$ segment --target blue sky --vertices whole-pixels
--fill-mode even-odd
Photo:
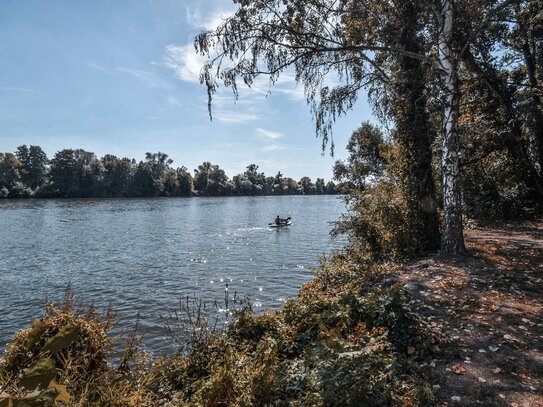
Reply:
[[[242,90],[236,103],[228,90],[221,90],[216,98],[213,122],[208,119],[206,90],[197,80],[202,61],[194,52],[192,40],[203,28],[210,28],[235,8],[230,0],[96,0],[90,1],[58,0],[2,0],[0,4],[0,143],[0,152],[13,151],[20,144],[40,144],[50,157],[61,148],[83,148],[100,156],[106,153],[142,159],[147,151],[168,153],[176,166],[184,165],[191,170],[205,160],[220,165],[230,177],[243,171],[248,164],[255,163],[269,176],[279,171],[298,180],[302,176],[330,178],[334,158],[321,156],[321,140],[315,138],[314,124],[300,87],[287,75],[266,95],[268,87],[264,81],[257,82],[255,88]],[[362,121],[371,119],[371,110],[364,101],[345,118],[337,122],[334,128],[336,158],[345,158],[345,145],[350,134]]]

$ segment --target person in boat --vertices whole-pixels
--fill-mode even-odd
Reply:
[[[282,220],[278,214],[275,220],[275,224],[279,226],[280,224],[281,226]]]

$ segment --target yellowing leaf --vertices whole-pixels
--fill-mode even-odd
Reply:
[[[57,384],[54,380],[50,382],[48,386],[49,388],[53,388],[57,390],[58,394],[55,400],[63,402],[68,403],[72,400],[69,394],[65,385]]]

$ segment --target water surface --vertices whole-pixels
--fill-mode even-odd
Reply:
[[[317,265],[319,256],[328,254],[341,244],[329,238],[330,222],[338,219],[343,207],[340,199],[334,196],[284,196],[279,197],[180,198],[88,200],[34,200],[0,201],[0,348],[17,329],[29,326],[30,321],[42,315],[46,299],[61,300],[66,287],[70,282],[76,296],[99,307],[106,307],[109,302],[128,324],[140,313],[142,325],[148,330],[145,344],[149,350],[160,352],[171,349],[161,316],[177,306],[179,299],[187,295],[211,299],[224,299],[225,283],[241,297],[248,295],[256,309],[278,308],[288,297],[295,297],[299,286],[313,277],[311,268]],[[278,215],[293,217],[293,225],[287,229],[269,229],[266,225]]]

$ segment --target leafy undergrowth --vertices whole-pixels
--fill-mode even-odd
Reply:
[[[385,265],[361,265],[350,257],[338,255],[321,265],[314,280],[302,287],[297,302],[289,301],[281,311],[256,316],[249,308],[240,311],[237,319],[224,335],[199,335],[186,354],[153,360],[137,350],[137,338],[130,336],[124,353],[115,367],[112,362],[113,345],[119,338],[112,337],[113,318],[110,314],[99,315],[93,310],[82,312],[70,300],[58,307],[50,306],[42,319],[34,322],[32,327],[17,333],[0,363],[0,406],[178,406],[183,405],[206,406],[412,406],[435,405],[432,384],[420,366],[433,358],[438,341],[418,315],[409,294],[404,287],[387,278],[390,267]]]

